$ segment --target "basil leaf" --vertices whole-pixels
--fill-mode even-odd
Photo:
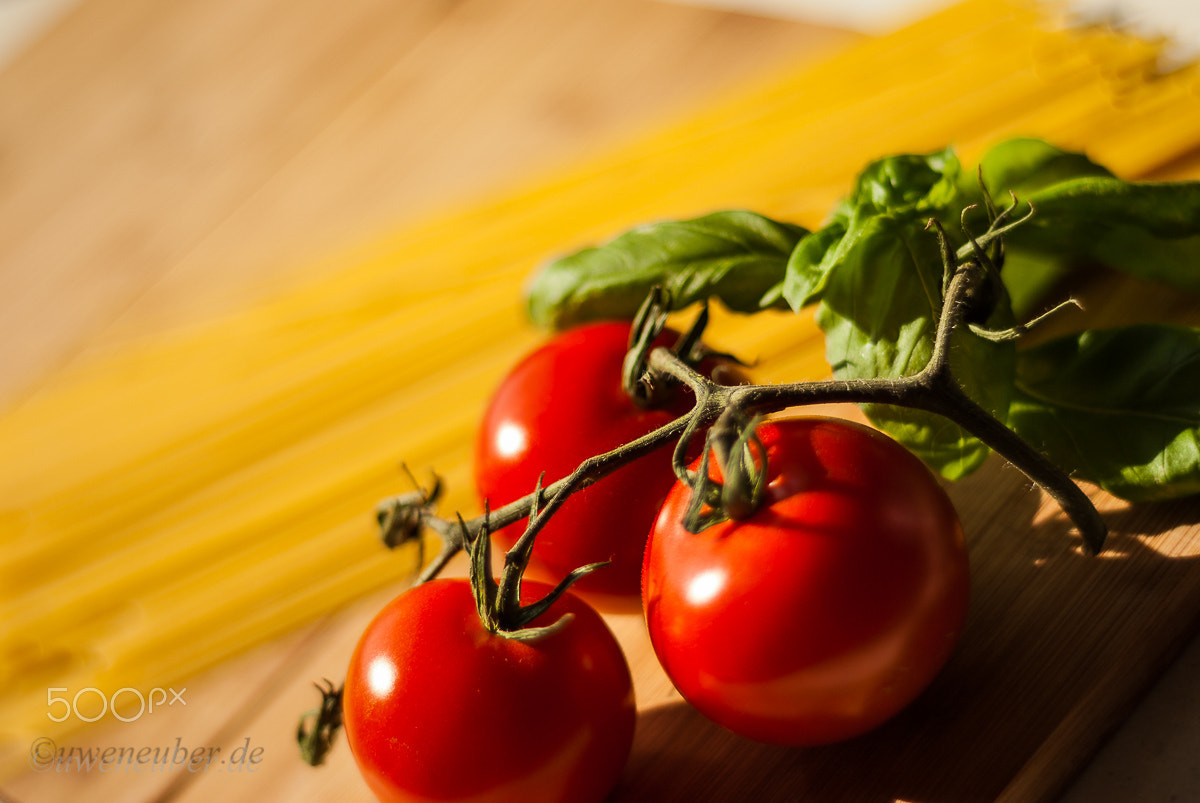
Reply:
[[[790,307],[797,311],[816,302],[823,292],[829,276],[833,269],[845,259],[846,252],[852,248],[860,231],[848,237],[847,224],[837,221],[830,223],[801,241],[789,259],[784,280],[780,287],[780,292]]]
[[[1004,204],[1010,192],[1022,199],[1039,190],[1067,180],[1090,176],[1112,177],[1112,173],[1106,168],[1092,161],[1083,154],[1066,151],[1036,138],[1015,138],[993,146],[979,162],[979,174],[963,174],[963,190],[969,194],[977,190],[980,177],[998,204]]]
[[[923,220],[901,220],[877,215],[861,233],[849,256],[829,278],[816,319],[826,335],[826,356],[837,379],[908,376],[923,369],[932,355],[934,335],[942,304],[942,268],[937,238],[925,229]],[[989,448],[948,420],[924,411],[877,405],[862,407],[869,419],[946,477],[956,480],[977,468],[989,454]],[[952,368],[966,392],[1001,420],[1006,417],[1015,364],[1015,348],[1011,342],[998,343],[981,338],[965,328],[956,333],[952,354]],[[1011,325],[1011,314],[1003,298],[986,325],[1001,329]]]
[[[1066,470],[1095,483],[1122,499],[1139,502],[1168,499],[1200,492],[1200,330],[1165,324],[1144,324],[1120,328],[1085,332],[1060,338],[1019,353],[1017,382],[1008,422],[1015,431]]]
[[[635,228],[598,247],[589,248],[551,262],[534,279],[527,296],[529,314],[536,324],[558,329],[590,320],[633,317],[652,288],[659,284],[669,292],[675,310],[714,296],[736,312],[758,312],[763,297],[782,281],[790,253],[808,232],[800,226],[778,222],[751,212],[734,210],[714,213],[691,220],[661,222]]]
[[[1061,182],[1033,193],[1027,199],[1037,210],[1031,221],[1011,232],[1008,243],[1012,248],[1098,262],[1144,280],[1157,281],[1188,290],[1200,290],[1200,182],[1130,183],[1111,177],[1086,177]]]
[[[943,219],[951,213],[956,222],[960,208],[972,202],[957,186],[961,165],[949,149],[926,155],[900,155],[878,160],[867,167],[857,178],[849,197],[842,202],[824,227],[803,240],[790,256],[781,294],[795,312],[819,301],[831,274],[852,258],[865,231],[876,225],[878,216],[890,216],[924,224],[929,217]]]
[[[881,213],[909,212],[921,210],[936,211],[958,203],[961,197],[957,183],[961,174],[961,167],[957,157],[950,148],[941,151],[924,155],[903,154],[878,160],[867,167],[856,180],[849,198],[849,204],[854,210]]]
[[[977,172],[962,175],[962,188],[965,193],[978,192],[980,179],[998,205],[1008,205],[1013,194],[1022,202],[1037,191],[1071,179],[1092,176],[1112,176],[1111,172],[1082,154],[1067,151],[1036,138],[1015,138],[994,146],[981,158]],[[1010,235],[1005,244],[1005,256],[1002,274],[1016,318],[1025,321],[1041,311],[1048,296],[1081,266],[1078,255],[1066,254],[1057,249],[1051,252],[1025,250]]]
[[[1200,182],[1134,183],[1123,181],[1082,154],[1068,152],[1036,139],[1016,139],[994,147],[981,159],[980,170],[985,184],[996,198],[1011,191],[1036,209],[1034,218],[1008,235],[1003,275],[1017,316],[1022,319],[1031,315],[1049,292],[1076,271],[1099,263],[1148,281],[1158,281],[1195,292],[1200,286]]]
[[[819,301],[816,319],[825,334],[827,358],[837,379],[895,378],[919,372],[931,358],[936,324],[941,312],[943,269],[937,236],[925,228],[930,217],[957,225],[961,209],[983,198],[976,181],[973,197],[963,189],[960,164],[951,150],[924,155],[903,155],[880,160],[866,167],[828,224],[801,242],[792,254],[781,295],[797,310]],[[975,469],[986,458],[989,448],[950,422],[927,412],[868,404],[863,409],[874,425],[883,429],[947,477],[958,478]],[[1015,363],[1013,344],[991,342],[965,329],[957,334],[952,364],[967,393],[1004,420]],[[1013,325],[1006,297],[1000,299],[987,325],[1001,330]]]

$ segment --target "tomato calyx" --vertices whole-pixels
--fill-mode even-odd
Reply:
[[[401,468],[415,487],[413,491],[398,495],[382,502],[376,508],[376,520],[379,527],[379,535],[385,546],[391,550],[403,544],[414,542],[421,543],[420,534],[427,517],[434,512],[442,491],[441,477],[433,473],[431,487],[427,490],[419,484],[405,465],[401,463]]]
[[[654,370],[650,363],[650,353],[656,346],[656,341],[666,329],[669,312],[672,306],[670,292],[660,286],[654,286],[640,307],[631,325],[629,347],[622,369],[622,387],[635,404],[644,408],[661,408],[669,405],[682,382],[671,374]],[[709,319],[708,302],[702,302],[698,314],[689,328],[681,334],[670,350],[688,369],[697,370],[703,360],[713,358],[741,366],[747,365],[733,355],[709,349],[701,340]]]
[[[543,506],[543,491],[540,477],[532,496],[528,525],[522,536],[506,554],[499,581],[494,576],[488,511],[485,506],[482,526],[473,532],[459,516],[462,539],[470,561],[470,580],[481,622],[488,631],[494,634],[523,641],[535,641],[558,631],[570,621],[572,614],[568,613],[548,625],[534,627],[532,623],[541,616],[580,578],[607,565],[607,561],[590,564],[574,569],[537,602],[521,605],[521,581],[530,560],[536,536],[566,497],[559,493]]]
[[[303,761],[311,766],[319,766],[323,764],[334,742],[337,732],[343,727],[343,688],[334,686],[332,682],[325,678],[324,685],[315,683],[315,687],[321,695],[321,703],[319,707],[309,712],[300,720],[296,735]]]
[[[690,470],[682,461],[683,450],[677,450],[674,463],[677,477],[693,491],[682,522],[687,531],[695,534],[724,521],[749,519],[764,504],[768,473],[766,449],[756,433],[761,416],[749,418],[736,407],[728,407],[720,416],[709,432],[698,470]],[[711,467],[714,458],[716,462],[718,480]]]

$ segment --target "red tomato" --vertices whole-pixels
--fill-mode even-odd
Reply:
[[[503,380],[487,408],[476,445],[475,470],[477,492],[494,509],[531,493],[542,471],[547,485],[570,474],[585,459],[610,451],[660,427],[692,408],[692,394],[682,387],[677,403],[666,409],[642,409],[622,389],[622,366],[628,346],[630,323],[608,322],[581,326],[558,335],[523,359]],[[554,584],[580,566],[611,559],[612,564],[579,580],[571,589],[602,610],[636,609],[640,603],[641,562],[648,532],[675,477],[671,464],[672,443],[620,469],[592,486],[573,495],[538,534],[528,575]],[[493,534],[495,543],[505,549],[512,548],[527,523],[523,520]],[[658,345],[672,345],[678,335],[670,331],[659,338]]]
[[[793,745],[830,743],[862,734],[889,719],[924,690],[948,659],[963,627],[968,601],[968,557],[959,521],[948,497],[928,469],[898,443],[865,426],[833,419],[799,418],[763,424],[758,431],[768,460],[766,503],[748,519],[724,522],[692,535],[680,524],[692,491],[680,482],[672,490],[650,535],[644,562],[644,605],[650,637],[662,666],[683,697],[708,718],[741,735],[760,741]]]
[[[352,752],[367,783],[381,801],[600,801],[612,790],[629,755],[635,723],[635,703],[630,673],[621,649],[599,614],[570,593],[560,598],[532,626],[551,624],[567,613],[574,617],[561,629],[529,642],[491,633],[482,626],[469,584],[465,579],[439,579],[412,588],[392,601],[366,629],[353,655],[343,693],[344,725]],[[522,586],[523,603],[542,597],[550,588],[528,581]]]

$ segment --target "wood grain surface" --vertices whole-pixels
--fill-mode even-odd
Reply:
[[[339,254],[383,233],[416,228],[468,203],[476,210],[503,210],[508,186],[524,186],[674,123],[767,77],[853,48],[860,37],[807,25],[639,0],[455,0],[314,2],[87,0],[0,76],[0,284],[0,408],[15,408],[71,366],[213,320],[335,273]],[[943,676],[914,706],[877,732],[841,746],[799,750],[749,744],[704,721],[679,699],[655,662],[638,615],[609,616],[633,666],[641,711],[634,753],[613,800],[1025,801],[1053,799],[1200,622],[1200,508],[1194,500],[1129,508],[1091,488],[1113,527],[1112,548],[1102,559],[1085,558],[1062,515],[1013,469],[993,459],[976,475],[949,488],[971,540],[974,586],[968,634]],[[71,736],[70,745],[259,752],[261,763],[164,773],[15,773],[0,781],[3,797],[20,803],[77,800],[368,800],[344,743],[320,770],[301,765],[292,739],[297,716],[316,702],[313,680],[339,677],[363,625],[399,588],[373,590],[344,609],[179,682],[189,703],[131,723],[99,724]],[[769,315],[752,325],[722,317],[714,336],[756,350],[766,381],[793,377],[821,354],[809,321]],[[1196,301],[1144,285],[1106,281],[1087,288],[1085,302],[1095,320],[1118,323],[1142,314],[1200,323]],[[1150,153],[1128,169],[1144,177],[1200,176],[1200,129],[1156,158]],[[529,344],[536,335],[522,329],[504,345]],[[841,189],[817,188],[813,203]]]
[[[47,36],[0,75],[0,131],[3,137],[2,251],[0,339],[8,343],[0,376],[0,403],[18,398],[44,375],[86,348],[208,316],[272,290],[272,283],[323,255],[538,171],[544,172],[696,106],[702,99],[779,65],[815,58],[856,38],[850,34],[793,23],[652,2],[384,2],[349,0],[331,14],[325,3],[155,3],[132,0],[86,0]]]
[[[818,58],[858,39],[854,34],[802,24],[640,0],[432,0],[323,3],[86,0],[0,74],[0,339],[0,409],[20,403],[58,370],[98,354],[205,322],[268,297],[326,268],[341,250],[572,162],[696,109],[710,98],[777,69]],[[80,735],[79,745],[105,742],[232,749],[245,735],[266,749],[266,762],[239,778],[194,773],[5,777],[1,796],[16,801],[210,799],[368,800],[345,745],[320,772],[300,764],[292,737],[296,721],[316,700],[311,681],[341,672],[357,634],[394,588],[180,685],[190,705],[132,724],[101,725]]]

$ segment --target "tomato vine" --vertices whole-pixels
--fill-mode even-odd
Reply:
[[[767,450],[756,434],[759,420],[789,408],[828,403],[858,403],[874,423],[951,480],[976,469],[990,450],[1005,459],[1057,502],[1092,555],[1104,551],[1107,523],[1075,478],[1089,480],[1129,500],[1180,495],[1200,489],[1200,465],[1175,442],[1200,424],[1191,417],[1156,415],[1179,400],[1165,391],[1195,360],[1179,361],[1175,355],[1200,349],[1200,333],[1180,327],[1153,326],[1079,335],[1018,352],[1012,345],[1032,327],[1072,303],[1070,299],[1039,315],[1032,308],[1047,288],[1071,272],[1078,258],[1100,259],[1137,277],[1166,280],[1196,290],[1189,267],[1200,253],[1195,213],[1200,207],[1200,183],[1129,184],[1088,159],[1035,140],[1015,140],[993,148],[970,181],[952,152],[886,158],[869,166],[823,228],[814,232],[747,212],[720,212],[697,219],[641,226],[610,242],[554,261],[535,277],[529,296],[531,318],[554,328],[610,318],[634,319],[621,377],[623,390],[638,406],[656,407],[680,385],[691,391],[693,408],[642,436],[582,460],[565,476],[471,519],[438,515],[440,482],[383,500],[375,509],[381,536],[388,548],[423,540],[427,529],[440,537],[441,547],[415,578],[417,587],[437,578],[456,555],[468,550],[479,618],[490,633],[519,632],[551,603],[530,610],[519,605],[519,580],[538,532],[572,495],[674,442],[672,468],[692,494],[681,524],[689,532],[752,517],[766,496]],[[817,304],[834,371],[830,380],[771,384],[725,383],[699,370],[710,298],[740,313]],[[1139,360],[1150,365],[1155,391],[1136,411],[1149,424],[1122,436],[1154,443],[1166,472],[1160,476],[1095,451],[1076,452],[1078,438],[1057,436],[1053,425],[1075,400],[1058,376],[1085,377],[1107,361],[1128,369]],[[342,722],[341,690],[325,682],[321,707],[297,732],[306,759],[320,764]],[[529,526],[505,560],[514,569],[495,583],[488,558],[489,534],[528,518]],[[673,346],[662,346],[668,315],[696,305],[700,310]],[[1109,400],[1097,405],[1101,419],[1140,391],[1130,382],[1113,381]],[[992,202],[989,185],[1008,189],[1013,203],[1000,211]],[[963,240],[950,237],[941,222],[958,213]],[[590,565],[568,575],[552,597],[588,570]],[[705,440],[700,462],[691,462],[693,442]],[[1086,415],[1071,426],[1098,426]]]
[[[961,389],[951,362],[952,341],[957,331],[966,325],[980,287],[997,268],[986,249],[1027,217],[1011,221],[998,214],[990,227],[967,248],[954,251],[939,224],[929,223],[941,245],[943,280],[941,312],[935,332],[933,354],[922,370],[907,376],[825,380],[778,384],[725,385],[702,375],[673,349],[657,347],[631,360],[646,367],[640,379],[649,386],[673,381],[689,385],[696,398],[694,409],[641,438],[581,462],[571,474],[547,486],[544,491],[555,508],[574,493],[674,439],[681,450],[696,430],[716,423],[721,416],[764,414],[798,406],[831,403],[877,404],[923,410],[951,420],[998,453],[1054,498],[1075,525],[1090,553],[1101,552],[1108,528],[1088,495],[1062,469],[984,409]],[[414,517],[442,537],[442,550],[419,574],[418,583],[434,578],[464,547],[463,533],[473,538],[485,525],[500,528],[527,516],[532,494],[457,525],[430,512],[421,495],[406,494],[382,501],[377,512],[381,522],[405,522],[404,537],[397,537],[396,525],[385,526],[382,536],[389,544],[418,536]],[[664,311],[670,302],[660,288],[651,294],[638,317],[642,327],[660,328],[665,325]],[[707,319],[703,311],[684,339],[694,344]],[[993,336],[1016,336],[1030,324],[1026,324]],[[634,334],[634,343],[653,341],[642,332]]]
[[[995,216],[985,233],[957,252],[935,220],[928,222],[942,255],[942,301],[930,359],[923,369],[907,377],[812,381],[781,384],[722,384],[694,368],[708,316],[705,305],[673,348],[654,344],[665,328],[671,298],[659,287],[650,293],[636,317],[626,361],[624,383],[627,393],[648,403],[667,386],[678,383],[689,387],[695,399],[693,409],[638,439],[582,461],[569,475],[542,488],[541,480],[529,495],[471,519],[440,517],[435,510],[441,482],[381,501],[376,512],[383,542],[392,548],[414,540],[421,544],[425,527],[439,534],[443,546],[415,580],[418,587],[435,579],[452,559],[465,549],[471,554],[472,580],[481,621],[493,632],[520,631],[541,609],[530,615],[514,600],[537,533],[572,494],[675,440],[673,465],[680,480],[693,486],[695,503],[687,518],[691,528],[700,529],[724,517],[750,516],[761,495],[754,469],[740,482],[737,464],[748,448],[753,453],[754,426],[759,416],[792,407],[835,402],[901,405],[945,416],[995,450],[1056,499],[1075,524],[1090,552],[1102,550],[1108,528],[1089,498],[1068,475],[971,399],[958,384],[950,358],[952,341],[957,331],[978,319],[980,290],[998,268],[987,252],[1004,233],[1025,220],[1009,221],[1009,210]],[[342,721],[341,689],[322,688],[322,707],[297,733],[304,755],[313,764],[323,760]],[[506,556],[506,571],[498,586],[491,575],[490,532],[528,518],[527,531]],[[707,470],[690,471],[684,463],[689,443],[700,430],[714,424],[709,432],[702,467],[715,452],[726,483],[714,486]],[[589,565],[568,576],[547,600],[553,600],[579,576],[598,567]],[[759,452],[760,474],[766,474],[765,452]],[[700,521],[699,508],[707,508],[709,519]],[[991,335],[1009,338],[1019,330]]]

